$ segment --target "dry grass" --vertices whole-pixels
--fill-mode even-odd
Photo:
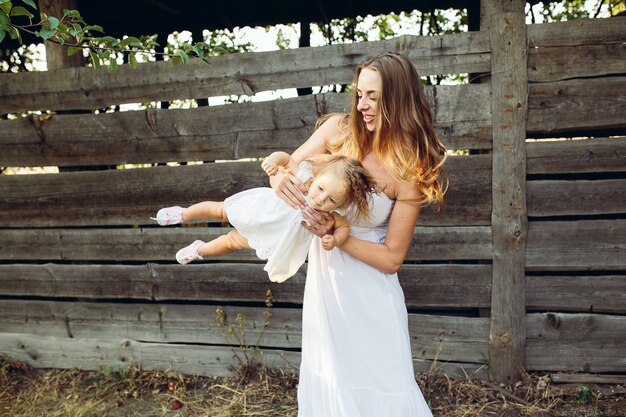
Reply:
[[[297,375],[279,370],[241,368],[230,378],[193,377],[173,372],[145,371],[132,367],[127,370],[113,370],[106,368],[96,372],[69,370],[45,370],[33,369],[20,363],[8,361],[0,356],[0,416],[23,417],[69,417],[166,416],[221,417],[252,416],[256,417],[297,416]],[[432,372],[418,375],[418,382],[431,406],[435,417],[469,417],[488,416],[511,417],[570,417],[626,417],[626,394],[623,386],[590,386],[592,395],[584,405],[579,398],[580,386],[553,386],[547,376],[529,375],[513,387],[504,387],[485,382],[450,378],[445,375]]]

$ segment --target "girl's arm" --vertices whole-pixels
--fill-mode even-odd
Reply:
[[[348,238],[350,229],[349,224],[345,218],[337,213],[333,212],[332,215],[334,219],[334,230],[333,234],[325,234],[322,238],[322,247],[326,250],[330,250],[344,243]]]
[[[387,235],[384,243],[380,244],[366,241],[350,236],[340,248],[353,257],[385,273],[390,274],[396,273],[403,263],[412,241],[414,230],[420,211],[420,206],[416,203],[418,196],[418,192],[416,188],[408,184],[401,184],[399,188],[396,202],[391,214],[388,226]]]
[[[298,169],[298,164],[292,159],[290,155],[285,152],[278,151],[271,154],[263,161],[261,165],[265,172],[270,176],[276,175],[281,167],[285,169],[293,174],[297,173]]]

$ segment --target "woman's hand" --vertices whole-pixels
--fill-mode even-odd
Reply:
[[[302,210],[302,215],[305,220],[301,224],[309,231],[319,237],[322,237],[328,234],[332,234],[334,230],[335,220],[334,216],[330,213],[318,212],[307,206],[306,208]]]
[[[286,171],[279,170],[274,176],[270,177],[270,182],[277,196],[284,201],[294,209],[303,209],[307,204],[304,196],[308,190],[303,183],[294,175]]]

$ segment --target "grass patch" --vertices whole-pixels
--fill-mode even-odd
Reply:
[[[174,372],[147,371],[136,368],[120,369],[104,368],[98,371],[34,369],[18,362],[10,361],[0,355],[0,416],[23,417],[127,417],[178,416],[201,417],[295,417],[297,413],[297,374],[282,370],[242,367],[229,378],[190,376]],[[626,391],[624,386],[591,385],[585,386],[585,402],[580,401],[581,386],[577,384],[552,385],[548,375],[525,375],[523,380],[510,387],[475,380],[451,378],[441,373],[431,372],[417,375],[417,380],[436,417],[477,417],[487,416],[510,417],[626,417]]]

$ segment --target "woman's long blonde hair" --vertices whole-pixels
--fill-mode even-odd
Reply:
[[[345,127],[345,135],[336,143],[328,144],[329,150],[361,160],[371,150],[391,175],[399,181],[416,184],[421,194],[419,204],[426,205],[434,202],[441,204],[447,188],[447,178],[442,168],[446,158],[446,149],[435,133],[429,104],[424,94],[416,69],[406,57],[393,53],[385,53],[368,59],[356,67],[354,78],[352,96],[352,107],[350,113],[345,115],[340,124]],[[377,98],[378,106],[375,132],[368,131],[358,109],[357,82],[362,70],[367,68],[375,71],[381,76],[381,90]]]

